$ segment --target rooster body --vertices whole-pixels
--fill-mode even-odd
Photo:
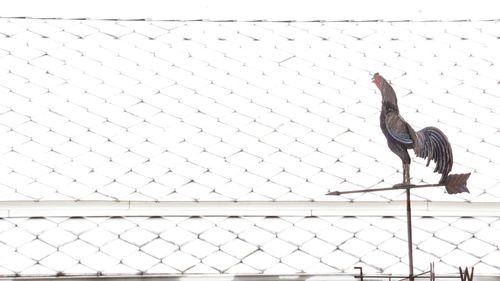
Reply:
[[[398,156],[402,160],[403,168],[403,185],[410,185],[410,167],[411,159],[408,152],[409,149],[413,149],[417,157],[427,159],[427,167],[431,161],[435,161],[436,165],[434,172],[438,172],[442,175],[439,183],[445,186],[448,193],[452,194],[464,192],[469,192],[466,186],[466,182],[470,174],[460,174],[450,175],[453,164],[453,159],[451,146],[445,134],[437,128],[433,127],[427,127],[417,132],[400,116],[396,95],[392,87],[383,77],[376,73],[373,78],[373,81],[379,89],[382,95],[382,105],[380,117],[380,127],[387,140],[389,149]]]

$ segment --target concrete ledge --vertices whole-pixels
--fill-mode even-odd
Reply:
[[[179,281],[260,281],[290,280],[297,281],[347,281],[356,280],[354,274],[307,274],[285,275],[207,275],[201,274],[199,275],[151,275],[127,276],[123,275],[115,276],[60,276],[56,278],[52,277],[42,278],[44,277],[28,278],[30,277],[13,278],[5,279],[0,277],[0,280],[21,280],[25,281],[32,280],[56,280],[64,281],[75,280],[103,280],[112,281],[125,280],[129,281],[138,280],[162,281],[166,280]],[[496,275],[474,275],[474,280],[485,281],[499,280],[500,276]],[[441,275],[437,273],[436,280],[449,280],[453,278],[452,280],[456,280],[460,279],[459,274],[453,275],[448,274],[444,275]],[[369,280],[388,280],[387,278],[379,277],[379,278]]]
[[[33,202],[29,201],[11,201],[7,202],[0,202],[0,217],[41,217],[110,216],[238,216],[368,216],[406,216],[406,202],[395,201],[391,202],[262,202],[155,202],[133,201],[116,202],[100,201],[80,201],[76,202],[56,201]],[[489,217],[500,217],[500,202],[476,203],[450,202],[412,202],[412,213],[416,216],[439,216],[462,217],[466,216]]]

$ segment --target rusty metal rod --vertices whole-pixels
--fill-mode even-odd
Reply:
[[[421,185],[396,185],[392,187],[383,188],[365,189],[358,190],[344,191],[334,191],[326,194],[329,195],[333,195],[337,196],[345,194],[360,193],[376,192],[394,190],[400,190],[405,189],[403,190],[410,189],[419,188],[434,187],[445,186],[442,184],[425,184]]]
[[[413,252],[412,231],[412,223],[411,208],[410,187],[406,188],[406,195],[407,217],[407,233],[408,239],[409,269],[409,280],[411,281],[415,281],[414,277],[413,256]]]

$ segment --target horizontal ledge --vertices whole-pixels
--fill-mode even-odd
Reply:
[[[80,280],[98,280],[117,281],[125,280],[130,281],[137,280],[166,281],[164,280],[181,281],[256,281],[294,280],[301,281],[305,280],[324,281],[344,281],[351,280],[354,276],[354,274],[337,273],[339,274],[233,274],[151,274],[146,274],[100,275],[76,275],[58,276],[57,280],[61,281]],[[37,280],[54,280],[54,276],[34,276],[32,277],[18,277],[14,280],[32,281]]]
[[[126,201],[117,202],[107,201],[45,201],[37,202],[29,201],[6,201],[0,203],[0,217],[49,217],[100,216],[406,216],[406,201],[380,202],[302,202],[298,201],[290,202],[168,202]],[[500,216],[500,202],[436,202],[414,201],[412,205],[412,215],[417,216],[486,217],[492,216],[496,217]]]
[[[164,275],[160,274],[130,275],[108,275],[101,276],[85,275],[63,276],[58,276],[57,280],[61,281],[82,280],[90,281],[91,280],[99,280],[116,281],[120,280],[133,281],[138,280],[163,281],[167,280],[176,281],[259,281],[292,280],[301,281],[349,281],[356,277],[356,274],[342,273],[336,274],[265,274],[253,275],[207,274],[202,274]],[[483,281],[492,281],[497,280],[500,276],[496,274],[483,275],[479,274],[474,274],[474,280]],[[14,280],[24,281],[43,280],[54,280],[53,276],[42,277],[38,276],[35,277],[18,277]],[[442,274],[436,273],[436,280],[450,280],[450,276],[455,280],[460,278],[458,271],[456,274]],[[381,280],[388,280],[387,275],[375,275]]]

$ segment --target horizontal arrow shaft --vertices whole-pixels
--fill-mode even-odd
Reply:
[[[333,195],[337,196],[345,194],[360,193],[378,192],[382,191],[397,190],[402,190],[418,188],[434,187],[445,186],[442,184],[425,184],[421,185],[396,185],[392,187],[383,188],[367,189],[356,190],[344,191],[334,191],[326,194],[329,195]]]

